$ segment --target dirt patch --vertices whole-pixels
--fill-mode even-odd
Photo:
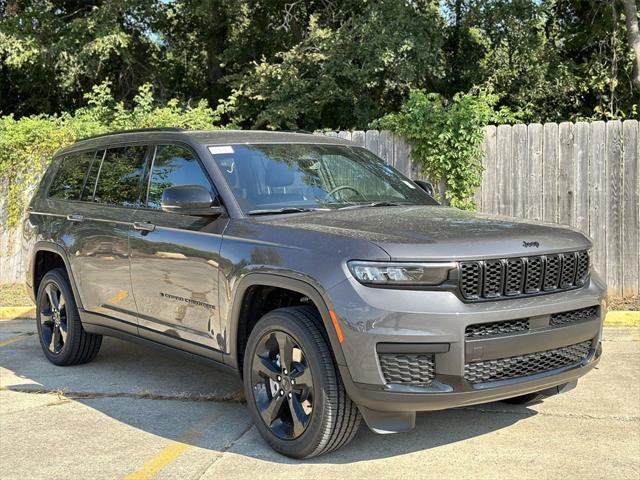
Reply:
[[[24,284],[18,283],[2,283],[0,286],[0,307],[27,306],[31,306],[32,302],[27,293]]]
[[[640,296],[636,295],[637,296],[622,298],[608,298],[608,309],[611,311],[640,311]]]

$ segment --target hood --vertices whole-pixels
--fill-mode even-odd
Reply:
[[[500,257],[537,255],[563,251],[590,249],[591,243],[585,235],[572,228],[513,218],[468,212],[448,207],[432,206],[397,206],[325,211],[256,218],[257,222],[291,228],[301,229],[369,241],[384,249],[393,260],[465,260]]]

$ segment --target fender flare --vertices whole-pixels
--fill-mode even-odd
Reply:
[[[239,363],[237,347],[238,328],[243,300],[248,288],[255,286],[269,286],[291,290],[299,293],[309,298],[319,311],[330,342],[330,346],[338,365],[346,366],[344,354],[329,313],[330,308],[328,299],[318,289],[308,282],[280,274],[266,273],[250,273],[242,278],[235,290],[230,318],[228,339],[229,353],[225,355],[225,363],[239,371]]]
[[[39,241],[34,244],[32,256],[30,259],[30,268],[27,274],[31,276],[31,288],[35,300],[37,293],[35,289],[35,284],[36,266],[35,260],[39,252],[44,251],[55,253],[61,257],[65,266],[72,290],[75,298],[75,302],[79,310],[83,310],[82,302],[68,258],[68,254],[64,248],[54,242],[48,241]]]

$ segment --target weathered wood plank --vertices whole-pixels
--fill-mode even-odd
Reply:
[[[640,293],[640,209],[639,156],[638,152],[639,146],[639,122],[635,120],[626,120],[623,124],[623,149],[622,216],[622,296],[629,296]]]
[[[367,130],[365,134],[365,145],[368,150],[377,155],[378,154],[379,144],[380,132],[377,130]]]
[[[559,126],[559,137],[557,187],[557,214],[558,222],[565,225],[573,225],[574,193],[573,151],[574,149],[573,126],[570,122],[562,122]]]
[[[492,125],[485,127],[485,138],[484,142],[485,150],[485,158],[484,163],[485,169],[483,173],[482,192],[483,197],[482,200],[483,211],[487,213],[497,213],[496,178],[496,160],[497,138],[497,128]]]
[[[357,145],[360,146],[365,146],[365,132],[361,130],[356,130],[352,132],[352,134],[351,141]]]
[[[511,186],[512,202],[512,208],[511,215],[522,218],[525,216],[525,205],[526,199],[528,147],[527,128],[526,124],[517,124],[512,127],[512,181]]]
[[[607,264],[606,279],[609,290],[613,295],[619,295],[622,287],[622,201],[621,188],[622,172],[622,123],[618,121],[608,121],[606,128],[607,157],[606,164],[607,189],[606,202],[607,220],[606,227],[607,232],[606,241],[606,250]]]
[[[593,263],[597,271],[605,276],[607,264],[606,253],[606,180],[606,173],[605,169],[606,153],[605,143],[606,139],[605,128],[605,122],[597,121],[590,124],[589,162],[590,162],[589,182],[591,186],[590,191],[590,209],[589,234],[594,241],[593,254]]]
[[[525,218],[536,220],[542,220],[543,208],[543,168],[544,164],[543,149],[543,125],[538,123],[528,124],[527,130],[528,150],[527,179],[526,190]]]
[[[379,140],[379,151],[378,155],[388,164],[393,164],[393,135],[389,130],[380,131]]]
[[[512,178],[511,158],[512,160],[511,147],[512,129],[510,125],[499,125],[497,129],[497,144],[496,167],[496,188],[498,208],[497,214],[506,215],[511,215],[512,209],[512,194],[511,192]]]
[[[394,135],[394,162],[393,166],[399,171],[405,175],[410,176],[411,174],[411,168],[409,163],[408,154],[408,145],[406,141],[401,137],[397,135]]]
[[[338,137],[341,138],[348,140],[351,140],[352,136],[352,132],[350,131],[339,131],[338,133]]]
[[[544,157],[543,164],[543,220],[551,222],[557,222],[557,184],[558,162],[558,125],[552,122],[544,124],[543,131],[544,136],[543,143],[543,153]]]
[[[574,145],[573,156],[575,187],[573,221],[572,225],[588,235],[589,229],[589,213],[590,215],[589,203],[589,124],[585,122],[577,122],[574,128]]]

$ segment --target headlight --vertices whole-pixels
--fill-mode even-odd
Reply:
[[[361,283],[367,285],[412,286],[436,286],[441,284],[447,280],[450,270],[456,268],[456,264],[449,262],[417,263],[399,263],[379,262],[349,261],[348,267],[355,278]]]

